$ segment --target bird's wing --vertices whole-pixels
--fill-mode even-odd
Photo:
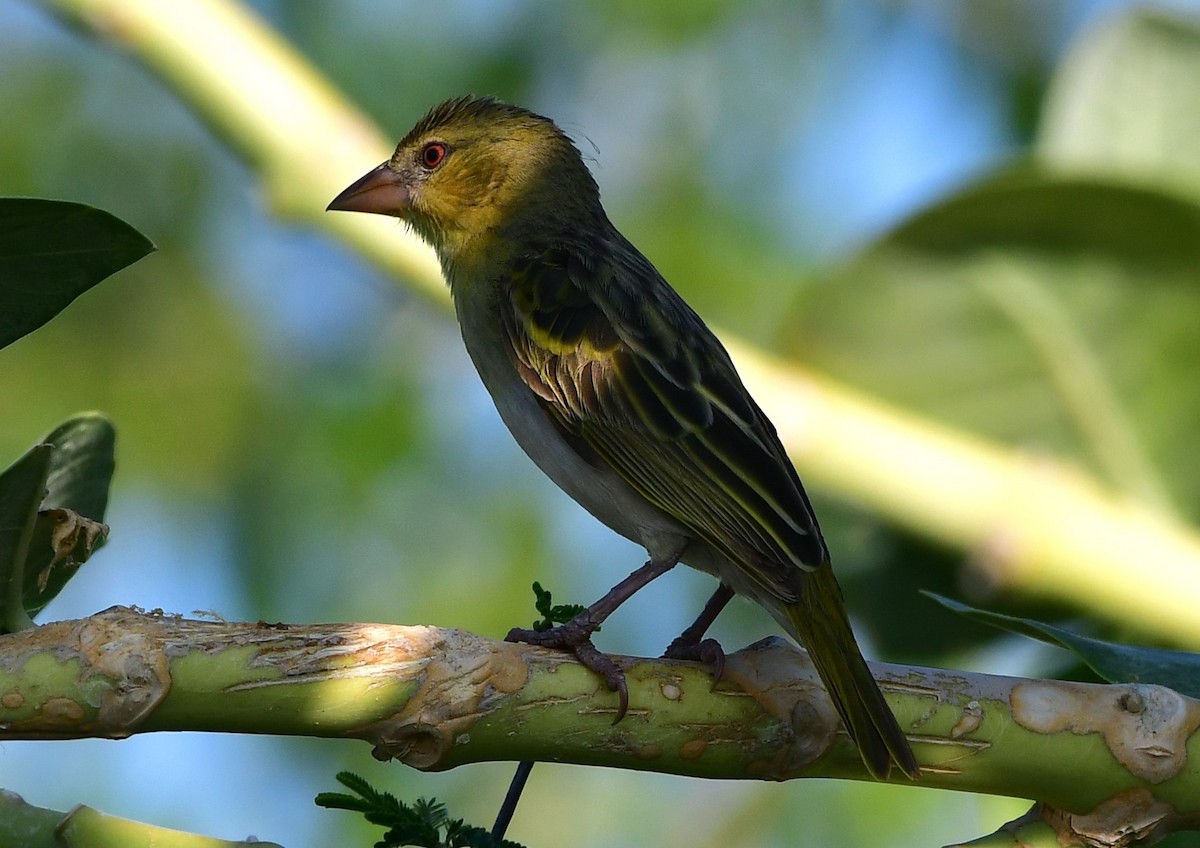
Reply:
[[[524,257],[512,267],[500,309],[514,365],[560,432],[588,461],[605,463],[648,500],[747,571],[764,588],[789,603],[797,601],[801,574],[827,562],[827,551],[802,486],[769,421],[747,393],[721,343],[641,254],[627,244],[603,263],[586,261],[580,252],[546,250]]]

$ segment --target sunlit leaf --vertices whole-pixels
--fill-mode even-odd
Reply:
[[[1200,198],[1200,96],[1200,25],[1195,20],[1163,10],[1141,8],[1103,19],[1084,37],[1077,40],[1051,81],[1036,150],[1044,162],[1059,168],[1134,177]]]
[[[133,263],[153,250],[151,242],[131,227],[108,213],[79,203],[29,198],[0,198],[0,347],[4,347],[46,323],[81,294],[115,272]]]

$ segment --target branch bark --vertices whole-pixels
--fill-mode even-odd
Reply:
[[[711,778],[781,780],[808,777],[868,778],[856,751],[842,728],[805,652],[777,638],[768,639],[730,655],[719,685],[697,664],[657,659],[617,658],[628,673],[630,713],[615,726],[616,696],[567,654],[495,641],[457,630],[372,624],[279,625],[201,621],[116,607],[85,619],[54,623],[0,638],[0,739],[124,738],[135,733],[184,730],[282,734],[361,739],[371,744],[377,756],[424,770],[442,770],[480,761],[531,760],[577,763]],[[1074,819],[1131,805],[1175,826],[1200,821],[1200,771],[1188,754],[1200,754],[1200,703],[1155,685],[1101,685],[1025,679],[887,664],[871,665],[891,705],[910,737],[923,769],[921,786],[1027,797]]]

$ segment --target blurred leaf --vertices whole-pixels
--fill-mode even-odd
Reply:
[[[1200,421],[1200,386],[1193,377],[1200,352],[1195,316],[1200,314],[1200,205],[1165,193],[1095,177],[1066,177],[1030,167],[991,177],[915,215],[862,254],[804,291],[781,342],[790,355],[909,408],[1010,443],[1031,444],[1087,465],[1129,491],[1164,490],[1185,513],[1200,508],[1200,457],[1192,446]],[[1134,485],[1116,470],[1129,468],[1140,484]],[[1097,427],[1115,438],[1098,438]]]
[[[23,595],[25,608],[30,615],[36,615],[56,596],[79,568],[107,540],[108,528],[103,522],[114,468],[115,429],[107,418],[97,413],[84,413],[65,422],[45,437],[43,443],[53,446],[46,486],[46,493],[34,527],[26,560]]]
[[[700,37],[711,32],[728,19],[737,7],[717,0],[664,0],[654,3],[645,3],[634,0],[608,0],[594,5],[600,13],[609,16],[608,25],[619,25],[632,31],[641,37],[653,37],[669,43]]]
[[[143,257],[155,248],[147,239],[131,227],[106,212],[78,203],[28,198],[0,198],[0,347],[5,346],[46,323],[82,293],[110,275]]]
[[[1077,41],[1053,77],[1036,148],[1043,161],[1057,167],[1148,179],[1172,191],[1185,190],[1200,197],[1200,95],[1200,22],[1167,11],[1141,8],[1106,18]]]
[[[1165,686],[1190,697],[1200,697],[1200,655],[1188,652],[1123,645],[1083,636],[1053,625],[978,609],[933,593],[925,592],[927,596],[955,612],[977,621],[1072,651],[1103,679],[1115,683],[1152,683]]]
[[[1126,184],[1105,176],[1060,175],[1037,167],[1020,167],[991,176],[916,214],[879,243],[880,249],[900,248],[953,258],[984,247],[1100,255],[1157,269],[1195,269],[1200,261],[1200,205],[1152,189]]]
[[[23,589],[28,553],[38,508],[44,497],[53,448],[45,443],[32,448],[11,466],[0,474],[0,584],[3,588],[3,607],[0,628],[5,632],[14,632],[32,627],[33,623],[23,607]]]
[[[1200,27],[1170,13],[1138,10],[1110,18],[1080,37],[1053,80],[1038,141],[1038,161],[991,176],[911,217],[802,298],[802,316],[785,328],[791,353],[894,401],[959,426],[1014,443],[1030,443],[1086,465],[1141,501],[1192,516],[1200,510],[1200,458],[1191,445],[1200,420],[1200,393],[1192,376],[1200,355],[1194,317],[1200,314],[1200,162],[1192,153],[1200,144]]]

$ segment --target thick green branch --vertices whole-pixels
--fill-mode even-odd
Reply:
[[[0,790],[0,845],[26,848],[166,848],[281,848],[277,844],[255,840],[231,841],[174,830],[107,815],[87,806],[78,806],[65,813],[33,806],[14,793]]]
[[[630,714],[614,726],[616,699],[593,675],[564,654],[436,628],[353,624],[289,626],[199,621],[115,608],[90,618],[56,623],[0,638],[0,740],[125,736],[141,732],[178,730],[289,734],[366,740],[380,757],[392,757],[421,770],[441,770],[479,761],[530,760],[579,763],[713,778],[782,780],[816,776],[865,779],[865,771],[803,651],[774,638],[728,656],[725,677],[714,690],[709,674],[694,664],[622,657],[630,685]],[[1200,771],[1188,754],[1200,755],[1200,703],[1155,685],[1098,685],[1031,680],[881,664],[873,668],[921,760],[923,786],[1028,797],[1056,809],[1087,813],[1135,792],[1166,817],[1200,816]]]

